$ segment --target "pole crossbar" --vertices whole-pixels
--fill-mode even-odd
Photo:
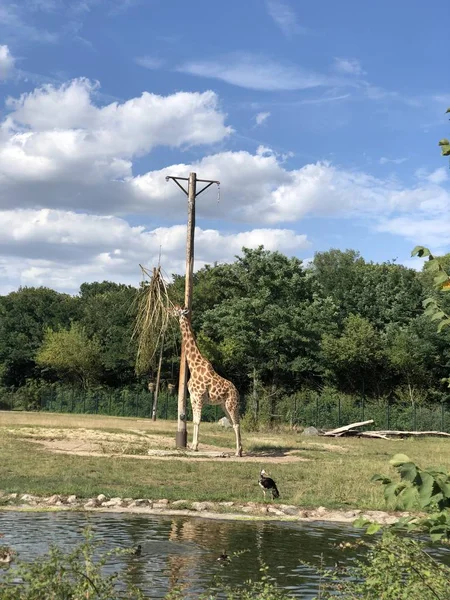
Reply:
[[[184,306],[189,311],[187,317],[190,321],[191,317],[192,300],[193,278],[194,254],[195,214],[195,200],[197,196],[214,184],[220,186],[220,182],[216,180],[207,180],[197,179],[196,172],[191,172],[188,178],[184,177],[166,176],[166,181],[173,180],[178,186],[188,197],[188,218],[187,229],[186,262],[185,293]],[[187,390],[187,364],[185,346],[184,340],[182,340],[178,391],[178,418],[176,438],[176,446],[180,448],[187,448],[186,408]],[[207,185],[197,192],[196,187],[197,182],[206,183]],[[188,181],[188,191],[178,181]]]

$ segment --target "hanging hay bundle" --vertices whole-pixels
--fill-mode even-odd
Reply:
[[[169,298],[167,285],[161,273],[160,267],[154,268],[152,274],[140,265],[143,277],[143,281],[137,297],[137,314],[133,337],[138,340],[135,371],[138,375],[147,374],[153,365],[156,352],[163,342],[166,330],[169,324],[171,303]]]

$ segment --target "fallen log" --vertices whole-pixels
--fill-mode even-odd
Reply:
[[[417,436],[428,437],[426,436],[435,437],[450,437],[450,433],[437,431],[411,431],[389,430],[379,430],[375,431],[370,431],[364,432],[365,434],[374,433],[381,434],[386,436],[395,437],[410,437]]]
[[[387,440],[391,439],[384,434],[380,432],[371,431],[367,431],[365,432],[357,432],[357,437],[377,438]]]
[[[322,435],[326,436],[333,436],[333,437],[344,434],[349,431],[355,428],[360,427],[374,423],[373,419],[365,421],[353,423],[349,425],[341,427],[338,428],[327,432]]]

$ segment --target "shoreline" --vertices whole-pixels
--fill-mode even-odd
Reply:
[[[39,497],[26,494],[8,494],[0,497],[0,499],[9,503],[0,505],[0,511],[35,512],[54,512],[59,511],[130,514],[154,516],[191,517],[221,520],[252,521],[274,521],[316,523],[320,522],[350,524],[360,517],[378,523],[387,525],[395,522],[401,517],[412,513],[405,513],[357,509],[353,510],[327,509],[321,506],[315,509],[306,509],[292,505],[269,503],[265,504],[252,502],[246,503],[222,502],[192,502],[181,500],[173,502],[163,499],[153,501],[146,499],[116,498],[108,499],[103,495],[88,499],[83,499],[73,496],[65,497],[58,495],[47,497]]]

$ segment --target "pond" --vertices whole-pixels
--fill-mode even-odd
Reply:
[[[348,565],[358,554],[340,550],[337,544],[357,538],[359,533],[350,526],[322,523],[294,523],[211,520],[199,518],[147,516],[136,515],[63,512],[55,513],[11,512],[0,512],[0,533],[4,534],[3,543],[14,548],[22,560],[31,560],[46,552],[52,543],[67,552],[82,540],[82,531],[88,524],[92,526],[96,539],[100,540],[104,549],[117,547],[130,548],[142,544],[142,555],[115,557],[108,567],[112,572],[121,569],[125,578],[140,586],[149,598],[162,598],[177,585],[186,583],[185,596],[209,590],[215,576],[219,576],[226,584],[237,585],[250,578],[258,580],[260,567],[264,564],[269,567],[269,574],[287,591],[296,597],[311,598],[318,592],[319,578],[313,567],[321,564],[332,566],[337,562]],[[246,551],[223,566],[217,559],[224,549],[228,554]],[[312,563],[312,567],[304,565],[301,561]]]

